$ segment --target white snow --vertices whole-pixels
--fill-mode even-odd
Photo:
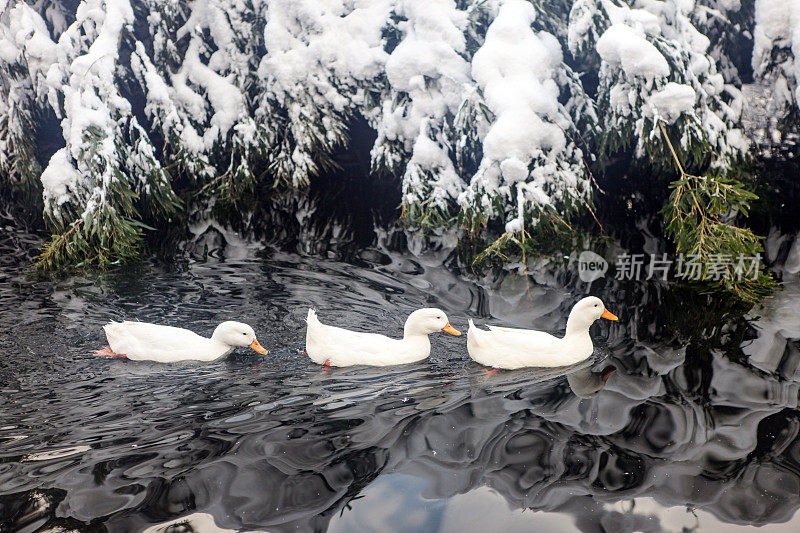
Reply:
[[[277,98],[282,98],[304,88],[310,76],[314,76],[318,90],[322,96],[333,96],[332,91],[336,91],[329,79],[356,80],[362,81],[377,77],[383,70],[387,55],[381,47],[381,30],[388,16],[391,5],[387,0],[344,2],[340,0],[269,0],[267,8],[267,23],[264,30],[264,37],[267,53],[260,62],[258,72],[261,77],[268,81]],[[333,106],[341,112],[349,102],[346,97],[337,94]]]
[[[66,148],[61,148],[52,156],[47,166],[41,175],[40,179],[43,185],[44,199],[46,203],[54,203],[60,206],[70,199],[70,190],[73,189],[80,178],[80,174],[74,167],[70,159]]]
[[[519,181],[523,181],[528,177],[529,171],[526,163],[515,157],[510,157],[503,160],[500,164],[500,168],[503,176],[508,183],[515,183]]]
[[[211,126],[204,137],[206,148],[210,149],[219,137],[224,138],[230,129],[238,120],[244,111],[244,97],[233,82],[233,74],[223,77],[206,65],[199,59],[198,41],[193,41],[187,51],[182,68],[181,74],[185,74],[187,79],[198,86],[203,88],[213,111],[209,122]]]
[[[613,25],[623,25],[635,30],[638,34],[654,36],[659,35],[662,31],[663,26],[660,18],[664,15],[663,10],[667,3],[660,0],[637,0],[633,4],[641,7],[630,7],[626,5],[617,5],[611,0],[600,0],[600,3],[607,14],[609,19]]]
[[[58,59],[56,44],[50,37],[46,24],[38,14],[25,3],[19,2],[8,12],[8,26],[4,36],[0,32],[0,47],[3,51],[2,56],[3,60],[10,63],[16,60],[21,52],[24,56],[31,79],[38,83],[40,77],[44,77],[49,69]]]
[[[423,133],[416,138],[405,176],[403,191],[407,201],[419,199],[419,191],[427,187],[431,188],[427,196],[436,205],[445,207],[448,199],[456,196],[462,187],[462,181],[456,172],[447,154],[440,145],[435,142],[427,135]]]
[[[505,232],[510,233],[517,233],[523,230],[523,219],[518,217],[513,219],[506,223],[505,228]]]
[[[0,39],[0,60],[4,61],[7,63],[12,63],[16,62],[20,51],[14,43],[7,39]]]
[[[648,102],[649,108],[655,118],[661,119],[670,124],[674,123],[682,114],[693,110],[696,100],[696,94],[693,88],[688,85],[669,82],[660,90],[654,93],[649,97]]]
[[[643,33],[623,24],[614,24],[605,31],[597,43],[597,50],[601,58],[609,64],[620,67],[628,77],[642,77],[646,79],[652,79],[658,77],[666,77],[669,73],[669,66],[663,55],[645,38]]]
[[[553,199],[543,188],[573,188],[580,179],[580,153],[567,139],[563,131],[571,125],[558,101],[559,87],[555,80],[563,59],[559,42],[547,32],[535,33],[531,27],[535,14],[532,4],[522,0],[506,0],[488,30],[484,44],[475,54],[472,63],[472,75],[483,92],[486,104],[496,116],[483,140],[484,156],[477,174],[472,178],[469,191],[461,194],[459,201],[464,208],[477,203],[487,210],[492,210],[489,198],[499,193],[518,206],[527,203],[541,206],[550,204]],[[518,231],[521,227],[521,215],[507,225],[507,231]],[[535,161],[538,171],[529,174],[528,167]]]
[[[755,27],[753,32],[754,46],[752,60],[752,65],[757,75],[763,75],[769,70],[775,89],[776,107],[794,101],[795,105],[800,101],[800,0],[755,0]],[[774,69],[768,69],[774,50],[782,48],[790,50],[791,54]]]

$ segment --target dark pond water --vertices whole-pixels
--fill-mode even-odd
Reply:
[[[800,413],[797,409],[800,356],[800,285],[792,280],[761,308],[745,316],[712,299],[653,284],[623,285],[612,280],[583,284],[567,269],[530,263],[531,277],[509,274],[475,281],[448,273],[436,255],[416,257],[366,249],[349,264],[256,247],[228,235],[214,241],[225,244],[202,260],[190,259],[56,282],[32,279],[19,267],[25,234],[6,235],[0,277],[0,531],[323,531],[348,532],[582,531],[586,532],[735,531],[763,525],[762,531],[800,531]],[[434,336],[430,361],[391,369],[352,368],[324,371],[302,355],[306,309],[311,305],[330,323],[400,335],[406,315],[421,305],[445,308],[453,325],[463,329],[469,316],[481,323],[503,323],[563,332],[569,307],[588,292],[600,296],[622,320],[592,326],[599,349],[588,365],[555,371],[501,372],[488,378],[467,356],[463,337]],[[92,352],[106,344],[100,327],[108,320],[124,318],[164,323],[208,333],[220,320],[239,319],[252,324],[269,356],[242,350],[214,364],[155,364],[94,358]],[[595,373],[609,365],[618,367],[603,389]]]

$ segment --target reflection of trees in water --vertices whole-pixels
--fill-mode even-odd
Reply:
[[[598,524],[615,531],[657,530],[658,519],[634,510],[623,514],[610,503],[642,496],[653,498],[664,505],[688,505],[710,511],[725,522],[762,524],[787,520],[800,504],[800,446],[797,439],[800,421],[795,411],[774,405],[757,410],[746,407],[747,393],[738,406],[731,405],[723,388],[728,384],[740,391],[748,390],[748,380],[735,373],[734,379],[716,382],[711,407],[703,407],[655,386],[656,399],[626,396],[628,376],[617,372],[601,395],[587,401],[569,393],[564,377],[509,392],[502,382],[484,384],[476,371],[463,386],[389,390],[397,380],[426,382],[431,377],[426,368],[414,368],[383,380],[357,373],[310,374],[312,396],[302,409],[285,407],[272,412],[274,429],[240,437],[235,452],[202,464],[175,481],[151,504],[168,518],[195,510],[213,515],[219,527],[319,530],[381,472],[404,472],[426,480],[425,498],[447,498],[485,486],[493,488],[515,507],[569,513],[583,531],[598,531]],[[341,394],[355,382],[365,401]],[[636,392],[647,389],[636,383],[629,389]],[[731,371],[721,366],[717,374]]]
[[[430,497],[448,497],[484,485],[491,486],[516,507],[553,511],[585,513],[583,506],[573,506],[573,499],[587,496],[596,501],[607,502],[647,495],[667,505],[693,505],[709,511],[725,521],[758,524],[787,520],[800,505],[797,414],[775,406],[751,413],[745,406],[718,405],[709,416],[683,399],[670,403],[642,402],[632,409],[624,394],[602,394],[598,400],[599,420],[603,420],[605,411],[628,411],[627,424],[615,432],[613,427],[606,427],[607,435],[589,435],[578,429],[581,416],[577,399],[541,409],[536,405],[516,412],[509,401],[495,397],[469,401],[446,413],[426,419],[410,439],[417,444],[404,443],[399,449],[415,451],[400,459],[393,455],[393,465],[427,479]],[[760,422],[768,416],[791,419],[779,446],[762,451],[755,448]],[[578,522],[597,523],[600,517],[575,516]],[[451,442],[463,443],[454,454]],[[468,457],[463,454],[464,447],[475,451]],[[767,421],[770,427],[780,426],[774,419]],[[614,389],[624,389],[624,384],[616,383]]]

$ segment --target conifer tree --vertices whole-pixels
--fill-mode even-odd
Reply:
[[[662,176],[673,194],[664,209],[667,232],[674,237],[679,252],[709,256],[758,252],[759,240],[740,224],[753,197],[747,177],[749,148],[741,129],[742,81],[751,65],[757,79],[770,85],[776,96],[774,113],[789,132],[796,131],[800,69],[796,0],[785,5],[767,0],[331,0],[81,0],[77,2],[0,0],[0,190],[42,187],[43,215],[54,235],[41,257],[41,265],[104,264],[136,256],[145,227],[162,225],[182,213],[180,195],[205,207],[224,204],[233,214],[252,209],[255,187],[300,190],[332,164],[332,152],[348,142],[348,124],[357,114],[365,118],[378,135],[371,152],[373,176],[394,175],[402,192],[403,219],[416,228],[458,228],[460,238],[521,239],[543,227],[542,220],[564,221],[571,213],[592,208],[591,167],[621,153],[632,153],[637,166]],[[39,165],[35,135],[40,117],[55,114],[61,127],[60,146]],[[753,35],[752,62],[742,61]]]
[[[753,32],[753,46],[752,65],[755,76],[770,86],[771,98],[769,112],[780,118],[780,128],[786,133],[797,134],[800,130],[800,114],[797,107],[800,102],[800,5],[797,1],[781,2],[772,2],[768,0],[755,0],[755,22]]]

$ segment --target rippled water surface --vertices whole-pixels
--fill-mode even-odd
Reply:
[[[405,315],[422,305],[445,308],[453,325],[464,331],[467,319],[563,331],[570,307],[588,288],[556,273],[470,281],[418,259],[366,251],[352,264],[244,247],[235,257],[152,265],[57,282],[30,278],[11,256],[0,269],[0,531],[475,531],[735,531],[757,525],[764,531],[800,531],[800,414],[797,409],[800,354],[799,290],[793,282],[746,319],[656,288],[636,292],[611,282],[591,287],[622,320],[594,325],[598,351],[588,364],[560,371],[516,371],[487,376],[467,357],[464,337],[433,336],[430,361],[390,369],[356,368],[324,370],[302,355],[306,310],[314,306],[325,322],[400,336]],[[106,344],[101,327],[107,320],[125,318],[176,325],[207,334],[223,319],[250,322],[269,356],[242,349],[218,363],[159,364],[95,358],[91,354]],[[598,372],[612,364],[617,369],[604,388]]]

